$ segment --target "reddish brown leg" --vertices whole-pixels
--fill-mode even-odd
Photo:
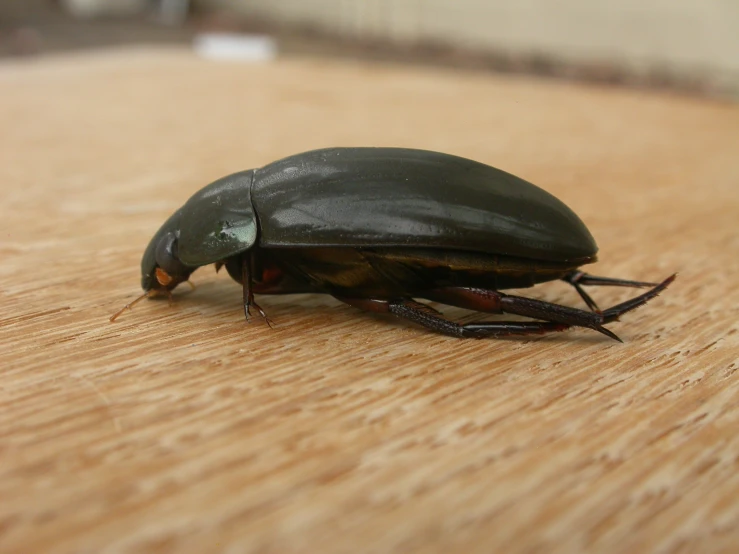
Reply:
[[[675,276],[673,275],[647,292],[635,298],[599,313],[595,313],[528,298],[506,294],[492,290],[457,287],[440,288],[423,294],[424,298],[472,310],[493,313],[509,313],[551,322],[593,329],[615,340],[621,340],[613,333],[602,325],[617,320],[619,316],[640,306],[656,296],[674,280]]]
[[[603,317],[599,314],[519,296],[507,295],[497,291],[484,289],[455,287],[448,287],[434,290],[422,295],[427,299],[471,310],[493,313],[507,313],[530,317],[535,319],[559,323],[569,326],[579,326],[594,329],[616,340],[621,341],[618,337],[610,331],[602,327]]]
[[[341,301],[364,310],[379,313],[390,313],[398,317],[409,320],[437,332],[455,337],[468,338],[500,337],[514,335],[522,335],[541,334],[568,329],[569,325],[551,322],[487,322],[471,323],[462,325],[448,320],[431,307],[408,299],[390,301],[386,300],[349,298],[337,297]]]

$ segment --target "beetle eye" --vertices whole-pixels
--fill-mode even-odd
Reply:
[[[190,272],[186,266],[178,259],[177,244],[177,237],[175,233],[169,232],[160,239],[156,248],[155,257],[157,265],[167,273],[172,276],[186,275]]]

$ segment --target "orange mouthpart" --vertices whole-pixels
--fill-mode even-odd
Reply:
[[[160,285],[165,286],[169,285],[172,282],[173,278],[161,268],[157,267],[155,271],[156,280]]]

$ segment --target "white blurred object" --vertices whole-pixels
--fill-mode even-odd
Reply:
[[[196,53],[204,58],[223,60],[233,60],[255,62],[273,60],[277,55],[277,43],[272,37],[264,35],[253,35],[229,33],[205,33],[195,37],[193,46]]]

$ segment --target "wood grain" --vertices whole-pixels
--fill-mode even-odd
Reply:
[[[739,292],[739,107],[669,96],[451,71],[298,59],[246,66],[202,62],[181,50],[125,50],[0,64],[0,187],[3,210],[0,233],[0,552],[735,552],[739,541]],[[237,285],[208,267],[193,275],[197,290],[178,293],[175,303],[145,301],[111,325],[107,317],[138,295],[139,257],[153,232],[191,193],[224,174],[307,149],[333,145],[395,145],[434,149],[479,159],[525,177],[560,197],[582,216],[599,242],[601,259],[593,273],[654,281],[678,270],[679,278],[664,295],[610,327],[626,341],[621,345],[586,330],[531,340],[465,341],[442,337],[314,295],[260,299],[277,325],[243,324]],[[524,291],[529,296],[580,306],[580,299],[562,283]],[[601,288],[593,293],[601,305],[616,304],[634,291]],[[457,319],[470,320],[468,312],[446,310]]]

